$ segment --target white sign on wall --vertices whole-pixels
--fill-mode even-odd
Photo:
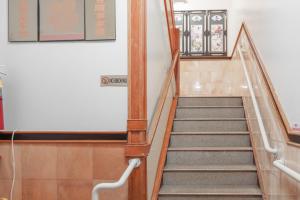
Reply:
[[[128,81],[128,76],[126,75],[102,75],[101,78],[101,87],[127,87]]]

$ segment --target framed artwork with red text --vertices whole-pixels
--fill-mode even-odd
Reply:
[[[116,0],[9,0],[9,42],[35,41],[39,41],[43,42],[48,41],[79,41],[116,40]]]
[[[39,37],[40,41],[57,41],[80,40],[85,40],[84,25],[84,0],[40,0],[39,4],[40,8],[40,21],[39,19],[40,25],[40,33]]]
[[[86,16],[86,24],[85,22],[86,30],[86,40],[111,40],[116,38],[116,25],[115,0],[86,0],[85,10]]]
[[[9,0],[8,11],[9,22],[8,33],[8,37],[9,41],[26,42],[34,41],[38,41],[38,0]]]

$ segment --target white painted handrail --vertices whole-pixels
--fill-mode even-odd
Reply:
[[[253,88],[247,69],[245,60],[242,52],[239,45],[238,50],[238,52],[240,55],[241,60],[246,79],[249,89],[251,97],[255,111],[257,118],[259,126],[260,131],[262,136],[264,147],[267,152],[272,153],[277,159],[278,155],[278,150],[275,148],[271,147],[262,118],[258,105]],[[286,174],[297,181],[300,182],[300,174],[297,172],[291,169],[285,165],[283,160],[275,160],[273,163],[274,166],[279,169]]]
[[[264,146],[266,150],[267,151],[273,154],[277,154],[278,153],[277,149],[271,147],[268,138],[263,122],[260,111],[258,105],[253,88],[249,75],[247,69],[243,54],[242,53],[240,47],[238,47],[238,51],[240,55],[242,63],[243,68],[248,86],[251,96],[251,97],[257,118],[259,126],[259,128],[261,132],[264,145]]]
[[[277,160],[273,162],[273,165],[284,172],[285,173],[296,180],[296,181],[300,182],[300,174],[297,172],[291,169],[285,165],[283,160]]]
[[[129,165],[121,177],[117,182],[109,183],[102,183],[95,185],[92,191],[92,200],[99,200],[99,194],[100,190],[107,189],[113,189],[118,188],[125,184],[125,183],[132,172],[135,168],[139,167],[141,162],[140,159],[132,159],[130,160],[129,161]]]

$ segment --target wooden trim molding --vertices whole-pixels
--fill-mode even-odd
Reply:
[[[142,144],[138,145],[127,145],[125,148],[125,155],[128,157],[147,157],[149,153],[150,147],[150,145],[148,144]]]
[[[176,46],[175,44],[176,49],[175,53],[173,57],[173,62],[177,63],[176,64],[174,70],[175,79],[176,83],[176,96],[179,96],[180,94],[180,30],[176,28],[174,31],[175,38],[174,36]]]
[[[245,25],[243,22],[239,30],[238,35],[235,41],[233,49],[231,54],[230,59],[232,59],[234,55],[237,51],[237,47],[239,42],[241,38],[242,33],[244,29]]]
[[[174,56],[178,48],[176,47],[180,45],[177,45],[177,44],[175,32],[176,28],[175,27],[175,21],[174,16],[173,1],[171,0],[164,0],[165,10],[167,22],[169,37],[170,46],[173,57]]]
[[[147,120],[139,119],[141,120],[128,120],[127,126],[128,131],[145,131],[147,130],[147,126],[148,126]]]
[[[201,60],[220,60],[225,59],[230,60],[231,58],[231,56],[182,56],[180,57],[182,61],[186,61]]]
[[[286,134],[285,138],[287,139],[287,143],[291,145],[298,146],[299,146],[297,141],[299,141],[300,133],[300,131],[296,131],[292,129],[290,125],[277,95],[273,85],[270,78],[268,74],[265,66],[258,52],[250,33],[245,23],[243,23],[241,27],[235,44],[234,47],[231,58],[233,57],[234,53],[236,53],[238,44],[241,38],[242,32],[244,32],[247,38],[250,45],[251,50],[252,50],[259,68],[268,90],[271,95],[272,101],[280,119],[284,127]]]
[[[117,132],[109,131],[105,132],[73,131],[15,131],[14,141],[18,143],[46,143],[44,142],[53,143],[68,143],[72,142],[81,143],[101,143],[106,142],[104,143],[111,142],[127,142],[127,131],[121,131]],[[12,132],[8,131],[0,131],[0,142],[4,143],[6,142],[10,142],[12,137]]]
[[[157,200],[158,198],[158,194],[160,189],[163,172],[164,167],[165,165],[166,157],[170,139],[172,129],[173,125],[173,121],[175,117],[176,110],[178,99],[178,97],[175,97],[173,100],[170,111],[168,119],[167,126],[165,133],[165,135],[162,148],[160,155],[158,167],[156,173],[155,181],[153,190],[151,200]]]
[[[62,134],[69,135],[67,134],[76,135],[88,134],[93,135],[101,135],[108,134],[113,135],[118,134],[127,135],[127,131],[16,131],[15,134],[34,134],[39,135],[56,134]],[[0,131],[0,134],[11,134],[14,132],[12,131]]]

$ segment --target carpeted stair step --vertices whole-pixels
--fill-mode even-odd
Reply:
[[[227,118],[213,119],[205,118],[193,119],[187,118],[177,119],[177,117],[174,121],[173,126],[173,131],[176,132],[218,132],[222,131],[231,132],[246,131],[248,130],[247,125],[245,118]]]
[[[178,101],[178,106],[243,106],[242,99],[241,97],[180,97]]]
[[[237,165],[252,164],[254,163],[253,156],[252,148],[248,147],[228,147],[224,148],[224,147],[220,148],[214,147],[184,147],[180,148],[176,147],[177,148],[169,148],[167,155],[167,164],[176,164],[197,165]]]
[[[254,185],[258,183],[257,177],[257,173],[255,165],[233,166],[228,165],[222,166],[223,165],[214,166],[206,165],[208,166],[186,165],[187,166],[181,165],[167,165],[164,171],[163,178],[163,185],[224,185]]]
[[[242,97],[180,97],[178,103],[172,131],[169,143],[165,165],[161,182],[161,187],[158,196],[158,200],[262,200],[263,196],[259,186],[258,176],[251,144],[250,136],[244,110]]]
[[[213,186],[199,185],[164,185],[161,189],[159,195],[159,200],[262,200],[262,194],[260,188],[256,185],[217,185]]]
[[[168,146],[173,147],[249,147],[251,146],[250,141],[249,132],[173,132],[171,135],[170,145]]]
[[[176,118],[243,118],[245,117],[244,108],[241,106],[225,106],[227,107],[221,106],[208,106],[210,107],[204,106],[180,106],[182,107],[177,107],[176,114]]]

